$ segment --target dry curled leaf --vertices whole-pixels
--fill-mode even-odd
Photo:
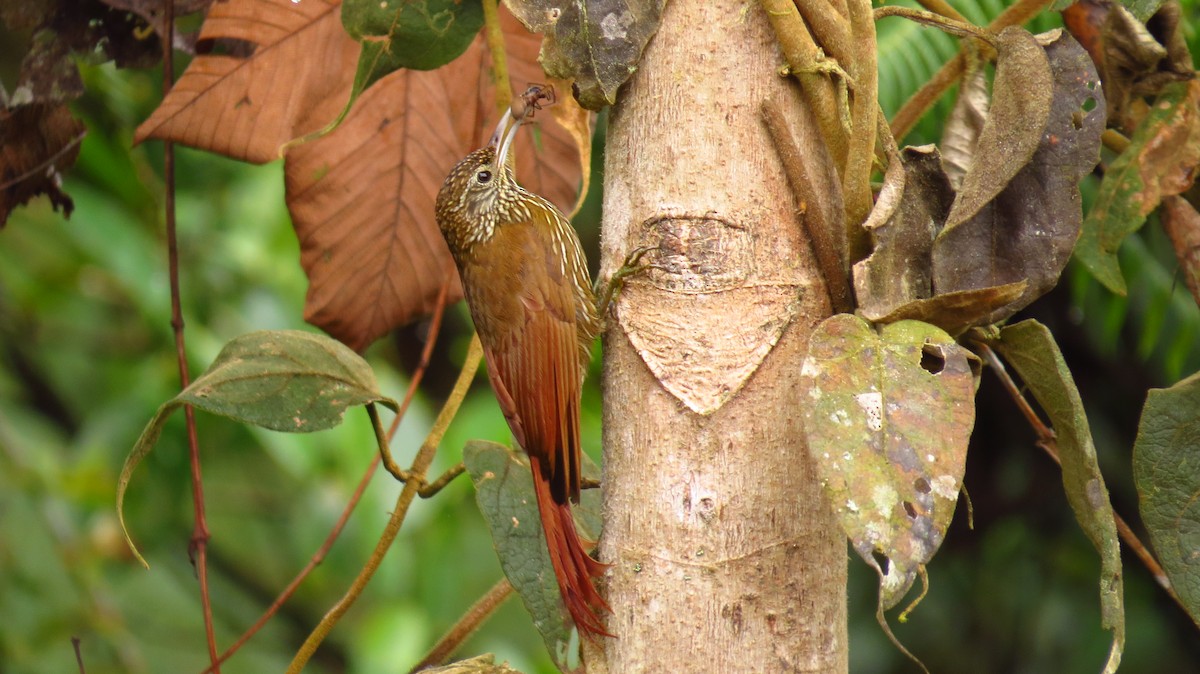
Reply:
[[[1079,235],[1082,212],[1078,183],[1099,161],[1100,137],[1105,125],[1105,103],[1094,67],[1087,55],[1069,34],[1058,31],[1046,35],[1051,40],[1043,50],[1051,69],[1052,106],[1033,157],[995,198],[983,205],[971,218],[941,232],[935,241],[933,252],[933,282],[935,295],[1029,281],[1023,293],[1015,302],[996,310],[983,319],[987,324],[1003,320],[1055,286]],[[990,161],[981,138],[976,164]]]
[[[994,40],[998,55],[990,114],[978,137],[975,152],[945,225],[945,230],[950,231],[973,216],[994,199],[1030,160],[1040,144],[1049,116],[1053,93],[1053,76],[1045,52],[1035,37],[1020,27],[1008,27]]]
[[[79,151],[79,144],[86,132],[83,123],[73,117],[64,103],[35,103],[6,110],[0,108],[0,229],[14,208],[41,194],[47,195],[55,209],[60,209],[68,218],[73,208],[73,202],[61,188],[61,172],[73,165]]]
[[[941,228],[949,211],[954,194],[941,167],[941,156],[932,145],[916,148],[905,148],[901,155],[904,172],[903,190],[897,207],[887,221],[873,228],[874,216],[867,221],[873,244],[873,254],[854,265],[855,292],[862,315],[871,320],[878,320],[909,302],[929,298],[932,293],[930,258],[934,238]]]

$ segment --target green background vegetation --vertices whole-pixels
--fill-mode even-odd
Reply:
[[[153,568],[147,572],[134,562],[122,541],[113,503],[120,463],[154,410],[177,391],[162,213],[161,143],[130,148],[132,131],[159,101],[158,73],[83,67],[89,93],[74,106],[90,130],[65,185],[77,208],[68,222],[41,199],[15,213],[0,239],[0,672],[37,674],[75,671],[70,637],[79,636],[88,672],[200,672],[207,662],[197,583],[186,554],[193,515],[182,415],[171,420],[157,449],[135,474],[127,502],[131,530]],[[1054,465],[1033,446],[1033,434],[986,374],[965,482],[974,502],[975,530],[968,529],[963,506],[930,570],[931,593],[896,635],[935,672],[1096,672],[1110,644],[1099,624],[1096,555],[1072,518]],[[226,646],[252,622],[320,546],[371,458],[374,444],[366,415],[355,409],[335,431],[286,436],[200,414],[198,421],[210,530],[210,578],[219,645]],[[1145,391],[1200,369],[1199,311],[1174,276],[1175,259],[1153,220],[1121,253],[1132,293],[1115,299],[1072,265],[1059,288],[1025,312],[1054,329],[1083,395],[1115,507],[1138,528],[1129,453]],[[284,202],[281,164],[255,167],[179,148],[177,194],[184,307],[191,372],[200,373],[229,339],[250,330],[304,327],[301,317],[306,284]],[[434,499],[416,503],[378,576],[318,652],[309,672],[404,672],[501,574],[469,483],[462,477]],[[342,593],[373,548],[400,486],[380,470],[331,554],[272,623],[222,669],[228,673],[281,671],[310,629]],[[1200,640],[1190,620],[1156,586],[1135,557],[1125,554],[1128,643],[1124,672],[1200,672]],[[889,114],[952,53],[956,43],[934,31],[892,19],[881,26],[881,95]],[[461,305],[450,313],[428,377],[392,446],[401,463],[415,451],[456,373],[470,333]],[[867,673],[912,670],[874,624],[875,576],[851,558],[851,671]],[[468,642],[463,655],[493,651],[523,672],[554,671],[524,610],[514,598]],[[433,474],[453,464],[470,437],[508,442],[508,431],[481,376],[442,446]],[[401,398],[428,325],[415,325],[375,345],[367,353],[387,394]],[[585,445],[597,459],[601,442],[596,367],[585,391]],[[577,220],[595,268],[599,202],[594,194]],[[908,140],[935,141],[947,101]],[[961,9],[978,23],[1002,9],[1002,3],[981,1]],[[9,85],[19,55],[3,50],[0,74]]]

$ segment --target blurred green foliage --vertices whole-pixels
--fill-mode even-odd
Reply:
[[[121,539],[114,509],[115,484],[122,461],[156,407],[178,391],[162,220],[161,144],[152,142],[130,149],[132,131],[160,100],[157,74],[86,67],[87,95],[74,106],[90,128],[78,163],[65,182],[77,208],[68,222],[41,200],[18,210],[0,235],[0,617],[0,671],[11,674],[75,672],[70,637],[79,636],[88,673],[201,672],[207,661],[197,584],[186,554],[193,524],[188,461],[181,416],[171,421],[158,447],[134,477],[127,502],[131,531],[153,565],[148,572],[133,562]],[[931,593],[896,635],[937,672],[1094,672],[1108,649],[1108,635],[1099,628],[1096,557],[1065,502],[1056,468],[1032,447],[1032,434],[986,375],[965,479],[975,506],[975,530],[967,529],[963,507],[930,571]],[[271,433],[202,414],[198,419],[210,532],[210,576],[218,643],[227,646],[253,621],[321,545],[371,458],[374,444],[365,413],[350,412],[341,428],[309,436]],[[1055,330],[1089,409],[1100,459],[1118,510],[1136,525],[1136,498],[1129,475],[1129,452],[1144,391],[1200,368],[1196,306],[1174,280],[1174,260],[1152,222],[1121,253],[1131,290],[1129,299],[1114,299],[1076,268],[1062,287],[1026,311]],[[231,337],[256,329],[301,328],[305,281],[285,206],[281,165],[255,167],[180,148],[177,161],[181,270],[190,367],[199,373]],[[307,672],[404,672],[501,574],[467,480],[459,478],[435,498],[416,503],[377,577],[319,651]],[[276,619],[225,666],[225,673],[282,671],[309,630],[341,595],[373,548],[400,486],[380,471],[332,551]],[[1200,672],[1200,643],[1194,628],[1128,553],[1125,558],[1128,638],[1124,672]],[[881,78],[884,105],[892,112],[951,52],[954,43],[932,30],[889,19],[880,29],[880,44],[910,70]],[[402,463],[421,442],[466,346],[467,325],[460,307],[451,313],[426,384],[400,428],[393,450]],[[851,561],[851,671],[874,673],[912,671],[874,624],[876,578],[865,566]],[[526,673],[554,671],[523,607],[511,600],[465,646],[463,654],[492,652]],[[434,474],[454,464],[471,437],[508,442],[508,431],[481,377],[443,443]],[[418,325],[368,351],[386,394],[401,398],[424,328]],[[595,365],[585,393],[585,448],[599,455],[600,409]],[[577,221],[595,269],[599,200],[594,193]],[[934,141],[949,98],[918,127],[910,141]],[[1003,9],[1000,0],[979,0],[961,9],[977,22]],[[600,129],[592,185],[601,184]]]

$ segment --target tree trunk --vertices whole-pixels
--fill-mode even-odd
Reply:
[[[794,122],[805,161],[829,175],[827,157],[793,82],[780,77],[774,40],[761,5],[740,0],[669,0],[660,27],[610,118],[605,162],[603,269],[609,275],[635,246],[655,246],[646,259],[658,266],[631,279],[619,299],[606,333],[604,366],[605,522],[600,559],[612,563],[606,593],[614,611],[608,627],[619,636],[605,642],[609,672],[846,672],[846,541],[824,501],[803,441],[799,410],[801,363],[812,326],[831,312],[795,202],[759,114],[764,97],[778,101]]]

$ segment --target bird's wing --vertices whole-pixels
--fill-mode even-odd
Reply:
[[[510,275],[506,283],[470,284],[475,287],[472,304],[494,308],[485,330],[476,316],[488,364],[489,377],[502,410],[519,444],[529,455],[537,457],[557,503],[578,499],[580,479],[580,400],[582,380],[573,286],[562,270],[559,248],[545,237],[539,237],[531,226],[509,226],[503,236],[506,250],[515,252],[506,264],[493,265],[492,272]],[[501,286],[508,291],[508,296],[499,296]]]

